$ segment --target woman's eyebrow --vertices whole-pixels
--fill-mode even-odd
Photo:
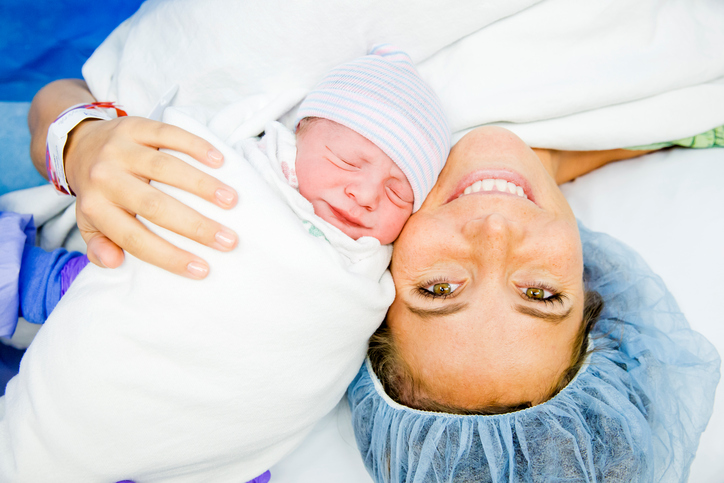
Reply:
[[[431,309],[417,307],[404,303],[407,309],[414,314],[424,319],[448,316],[467,309],[468,303],[459,303],[446,305],[442,307]]]
[[[569,317],[573,310],[573,306],[570,306],[567,311],[563,313],[559,313],[544,311],[523,305],[516,305],[515,308],[519,313],[530,316],[542,319],[548,322],[555,324],[559,323]]]

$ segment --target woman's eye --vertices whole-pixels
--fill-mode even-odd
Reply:
[[[437,297],[445,297],[451,295],[461,284],[457,284],[445,282],[435,283],[423,288],[430,296]]]
[[[530,287],[525,290],[526,296],[531,299],[540,300],[544,300],[551,297],[553,294],[541,288]]]
[[[563,303],[563,300],[568,297],[562,293],[554,293],[552,289],[547,289],[539,287],[527,287],[521,289],[523,296],[529,300],[536,302],[543,302],[547,304],[559,303]]]

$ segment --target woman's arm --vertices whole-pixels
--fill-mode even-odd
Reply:
[[[151,179],[188,191],[223,208],[234,207],[238,196],[233,189],[173,156],[157,151],[161,147],[185,153],[210,167],[220,167],[224,158],[210,143],[177,127],[137,117],[124,117],[111,120],[85,120],[68,135],[64,156],[67,181],[77,197],[77,221],[82,235],[88,246],[88,258],[97,265],[114,268],[123,263],[123,249],[140,259],[177,274],[196,279],[205,278],[209,269],[208,264],[197,256],[178,248],[152,233],[134,217],[138,214],[154,223],[212,248],[225,251],[233,249],[238,241],[235,233],[149,185]],[[75,79],[65,79],[48,84],[33,98],[28,117],[31,136],[31,156],[36,169],[45,176],[45,144],[49,126],[63,110],[75,104],[95,101],[84,81]]]
[[[634,150],[620,149],[597,151],[567,151],[536,148],[532,148],[551,175],[559,185],[572,180],[578,177],[612,162],[628,159],[646,154],[654,150]]]
[[[51,123],[67,108],[75,104],[95,102],[84,81],[77,79],[64,79],[48,84],[36,94],[31,104],[28,116],[28,123],[31,134],[31,158],[36,169],[43,177],[48,178],[45,163],[45,153],[47,132]]]

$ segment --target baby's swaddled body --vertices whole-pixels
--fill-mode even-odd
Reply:
[[[181,110],[167,108],[162,119],[210,141],[226,158],[223,168],[212,171],[184,154],[172,153],[229,184],[241,197],[236,208],[227,211],[171,186],[156,187],[240,235],[239,247],[227,253],[216,251],[146,222],[150,229],[175,245],[205,258],[212,270],[201,283],[181,278],[127,255],[121,270],[103,270],[93,266],[83,270],[56,308],[26,354],[18,376],[8,384],[0,421],[0,481],[247,481],[263,473],[301,442],[315,424],[338,403],[364,360],[369,337],[381,323],[396,293],[388,270],[392,242],[434,184],[449,152],[450,130],[436,95],[422,82],[408,55],[388,46],[378,46],[370,55],[348,62],[329,72],[300,106],[297,134],[275,122],[267,124],[264,137],[247,139],[230,146]]]
[[[229,212],[166,185],[161,189],[241,234],[239,248],[226,254],[206,248],[149,224],[150,228],[184,249],[194,251],[208,260],[213,271],[205,281],[196,282],[178,277],[129,256],[119,270],[104,270],[91,266],[84,270],[48,320],[27,353],[19,375],[8,385],[0,429],[0,481],[159,481],[170,478],[174,481],[246,481],[264,472],[299,443],[318,420],[336,405],[364,359],[368,338],[382,320],[395,292],[387,269],[391,249],[372,238],[353,240],[314,214],[311,204],[275,173],[273,163],[263,163],[263,156],[293,148],[293,133],[283,130],[263,140],[243,142],[245,158],[216,139],[207,129],[179,112],[169,112],[166,120],[212,141],[223,153],[227,162],[216,174],[240,193],[240,204]],[[184,155],[179,156],[201,169],[207,169]]]

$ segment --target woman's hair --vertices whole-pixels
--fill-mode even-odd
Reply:
[[[394,342],[391,331],[385,321],[372,336],[370,340],[368,354],[373,369],[388,396],[399,403],[417,409],[429,411],[473,415],[502,414],[530,407],[529,403],[516,406],[502,405],[493,405],[470,409],[441,404],[425,396],[411,369],[401,356]],[[582,366],[589,352],[588,343],[589,335],[603,308],[603,300],[597,291],[586,291],[581,325],[572,346],[571,363],[558,380],[551,388],[546,399],[550,399],[563,389],[574,377]]]

